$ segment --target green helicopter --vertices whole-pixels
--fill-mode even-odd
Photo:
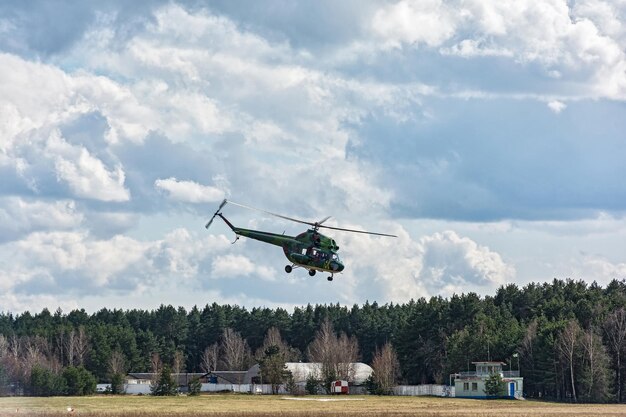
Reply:
[[[224,199],[212,217],[205,226],[207,230],[216,217],[220,217],[236,235],[235,241],[242,236],[281,247],[286,257],[292,263],[285,266],[285,271],[290,274],[293,269],[301,267],[308,270],[309,276],[314,276],[318,271],[331,273],[327,281],[332,281],[335,273],[341,273],[345,268],[337,253],[339,247],[333,239],[319,232],[320,228],[357,233],[390,237],[398,237],[394,235],[334,227],[322,225],[331,217],[329,216],[318,222],[309,222],[292,218],[260,209],[248,206]],[[287,220],[311,226],[308,230],[295,236],[290,236],[268,232],[235,227],[230,221],[225,218],[221,211],[227,203],[248,209],[257,211]]]

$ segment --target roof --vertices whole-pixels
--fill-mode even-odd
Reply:
[[[506,365],[506,363],[505,362],[497,361],[479,361],[475,362],[472,362],[472,364],[479,365]]]

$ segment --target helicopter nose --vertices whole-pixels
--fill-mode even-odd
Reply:
[[[334,271],[339,272],[343,271],[344,267],[344,266],[342,263],[338,262],[335,262],[331,263],[331,269]]]

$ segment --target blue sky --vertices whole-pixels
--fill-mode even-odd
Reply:
[[[163,303],[188,307],[213,302],[288,308],[309,303],[404,302],[408,299],[473,291],[490,295],[499,285],[574,278],[602,284],[626,277],[626,182],[626,30],[624,1],[491,1],[479,0],[255,2],[203,1],[84,2],[42,1],[0,3],[0,310],[17,312],[42,309],[153,308]],[[206,232],[203,224],[224,198],[311,221],[333,215],[328,224],[398,234],[397,240],[334,232],[346,270],[331,283],[298,270],[287,276],[281,249],[242,239],[232,246],[233,234],[220,222]],[[296,234],[302,227],[229,205],[224,212],[238,226]]]

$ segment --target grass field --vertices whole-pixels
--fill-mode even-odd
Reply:
[[[318,396],[292,397],[279,395],[275,396],[227,395],[203,395],[196,397],[107,396],[38,398],[22,397],[0,398],[0,416],[41,416],[52,417],[69,415],[103,417],[124,416],[161,417],[173,415],[178,417],[207,416],[217,417],[254,416],[310,417],[325,416],[362,417],[390,416],[453,416],[457,417],[498,416],[626,416],[626,405],[571,405],[531,401],[485,400],[472,400],[426,397],[391,397],[357,396],[330,397]],[[68,413],[67,407],[72,407],[74,412]]]

